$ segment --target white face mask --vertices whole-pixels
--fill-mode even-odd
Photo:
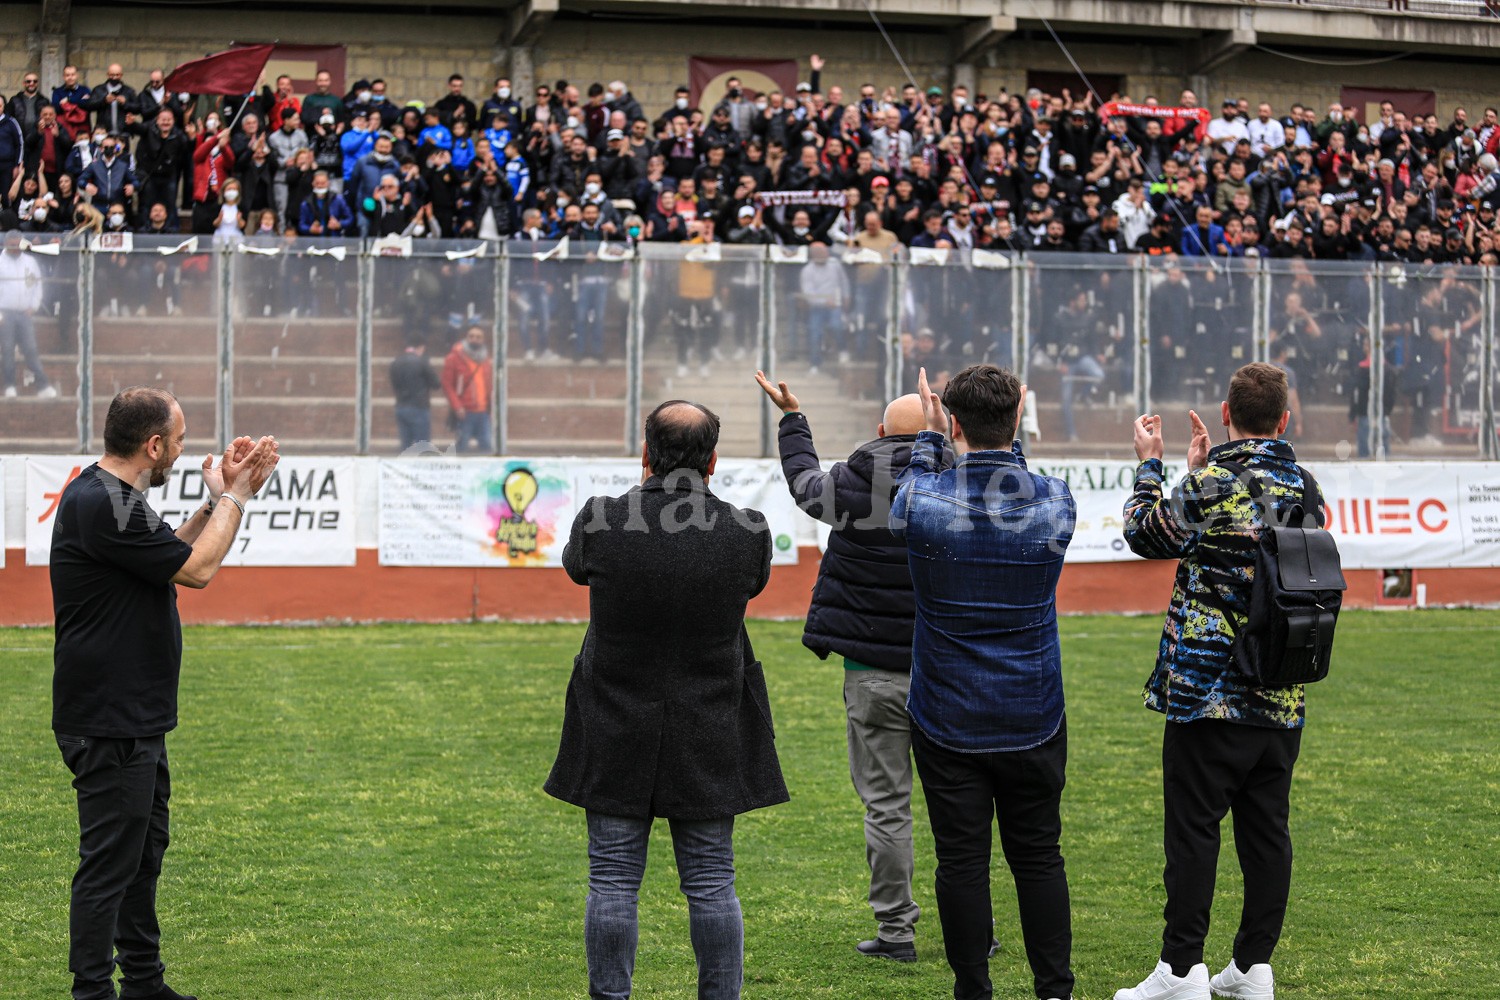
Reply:
[[[1339,186],[1346,188],[1352,184],[1352,177],[1339,177],[1338,180]]]
[[[117,227],[123,225],[125,218],[122,213],[111,213],[108,218],[109,224]]]
[[[604,104],[610,104],[614,102],[615,98],[614,94],[607,92],[601,97]]]
[[[34,214],[34,219],[39,223],[44,223],[48,216],[48,209],[44,208],[37,208]]]
[[[219,126],[219,119],[210,117],[205,122],[205,129],[210,132],[216,131]]]
[[[97,145],[102,145],[108,137],[103,133],[94,135],[93,142]]]
[[[590,197],[596,196],[600,193],[601,187],[599,183],[591,182],[585,185],[585,193]]]
[[[329,190],[327,187],[313,187],[313,192],[316,196],[321,197],[326,196]]]
[[[371,91],[366,90],[358,91],[357,98],[361,103],[368,103],[371,99],[372,95]]]
[[[226,203],[233,204],[238,200],[239,192],[235,190],[225,191],[223,195],[223,199]]]
[[[573,116],[569,116],[567,120],[567,127],[571,129],[576,129],[580,123],[577,118]]]
[[[564,197],[560,197],[556,199],[556,206],[559,212],[566,208],[570,202],[568,198]]]
[[[755,103],[755,107],[760,111],[766,110],[768,106],[768,102],[764,100],[757,100]]]
[[[683,110],[687,109],[689,103],[687,98],[679,97],[674,101],[676,108]]]
[[[812,142],[815,140],[817,133],[812,130],[806,130],[802,132],[802,137],[805,142]]]
[[[795,226],[793,229],[794,234],[800,237],[807,235],[810,231],[809,227],[803,226]]]
[[[502,86],[496,89],[496,96],[501,100],[505,100],[509,99],[511,92],[511,88]]]
[[[423,225],[419,224],[414,226],[412,231],[415,236],[424,236],[427,228]]]

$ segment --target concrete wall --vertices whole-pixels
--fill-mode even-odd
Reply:
[[[506,64],[501,40],[504,19],[498,15],[429,17],[381,13],[360,14],[355,7],[335,14],[278,12],[269,26],[266,16],[237,11],[88,7],[73,10],[68,57],[83,69],[86,82],[99,83],[112,60],[125,66],[127,83],[138,84],[151,68],[172,66],[238,41],[281,40],[347,46],[350,78],[384,76],[395,98],[433,100],[445,92],[446,78],[454,70],[468,76],[470,96],[482,95]],[[669,105],[674,87],[687,81],[687,56],[797,57],[806,71],[806,55],[815,50],[829,59],[824,85],[840,84],[849,93],[868,79],[882,86],[904,83],[900,69],[878,33],[869,28],[783,27],[769,21],[764,29],[567,19],[551,22],[533,51],[537,80],[565,79],[580,85],[624,78],[651,114]],[[1433,58],[1414,58],[1366,67],[1327,67],[1295,62],[1250,49],[1216,70],[1200,100],[1210,107],[1227,95],[1269,100],[1280,112],[1295,101],[1325,103],[1345,84],[1434,89],[1442,116],[1455,104],[1482,105],[1500,99],[1500,90],[1476,66]],[[1181,44],[1146,39],[1116,45],[1077,44],[1072,51],[1087,72],[1123,74],[1131,97],[1139,99],[1152,92],[1168,103],[1187,82],[1187,53]],[[1069,71],[1067,59],[1051,40],[1016,35],[976,61],[977,89],[988,94],[1024,87],[1027,70]],[[0,90],[14,94],[23,71],[39,68],[40,53],[27,45],[39,15],[39,5],[0,5],[6,39],[0,47]],[[896,31],[893,38],[922,87],[951,83],[950,41],[944,32]]]

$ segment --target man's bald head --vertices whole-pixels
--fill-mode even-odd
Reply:
[[[720,418],[704,405],[683,400],[669,400],[656,407],[647,418],[645,424],[645,460],[653,475],[666,476],[681,469],[692,469],[705,478],[710,474],[719,435]]]
[[[926,427],[926,423],[919,395],[913,393],[901,396],[890,402],[886,408],[878,432],[879,436],[915,435]]]

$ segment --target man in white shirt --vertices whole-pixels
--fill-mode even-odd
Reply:
[[[22,234],[13,231],[5,235],[4,251],[0,255],[0,366],[3,370],[4,398],[17,397],[15,355],[19,346],[26,365],[35,378],[38,397],[48,399],[57,397],[58,392],[50,383],[40,363],[32,317],[42,303],[42,276],[36,261],[22,249]]]
[[[1248,123],[1247,132],[1253,153],[1259,157],[1264,157],[1283,147],[1285,140],[1285,126],[1281,121],[1273,117],[1271,106],[1267,103],[1262,103],[1258,106],[1257,117]]]
[[[1221,117],[1210,122],[1207,127],[1207,135],[1210,141],[1217,143],[1225,153],[1231,155],[1238,140],[1249,138],[1249,132],[1245,122],[1239,118],[1238,103],[1233,99],[1227,99],[1223,102]]]

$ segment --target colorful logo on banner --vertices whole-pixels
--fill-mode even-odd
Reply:
[[[572,485],[571,480],[543,471],[540,477],[528,464],[508,463],[502,475],[486,479],[481,485],[485,500],[484,507],[489,547],[486,554],[516,566],[544,565],[550,562],[547,553],[555,543],[563,527],[559,522],[572,509]]]

